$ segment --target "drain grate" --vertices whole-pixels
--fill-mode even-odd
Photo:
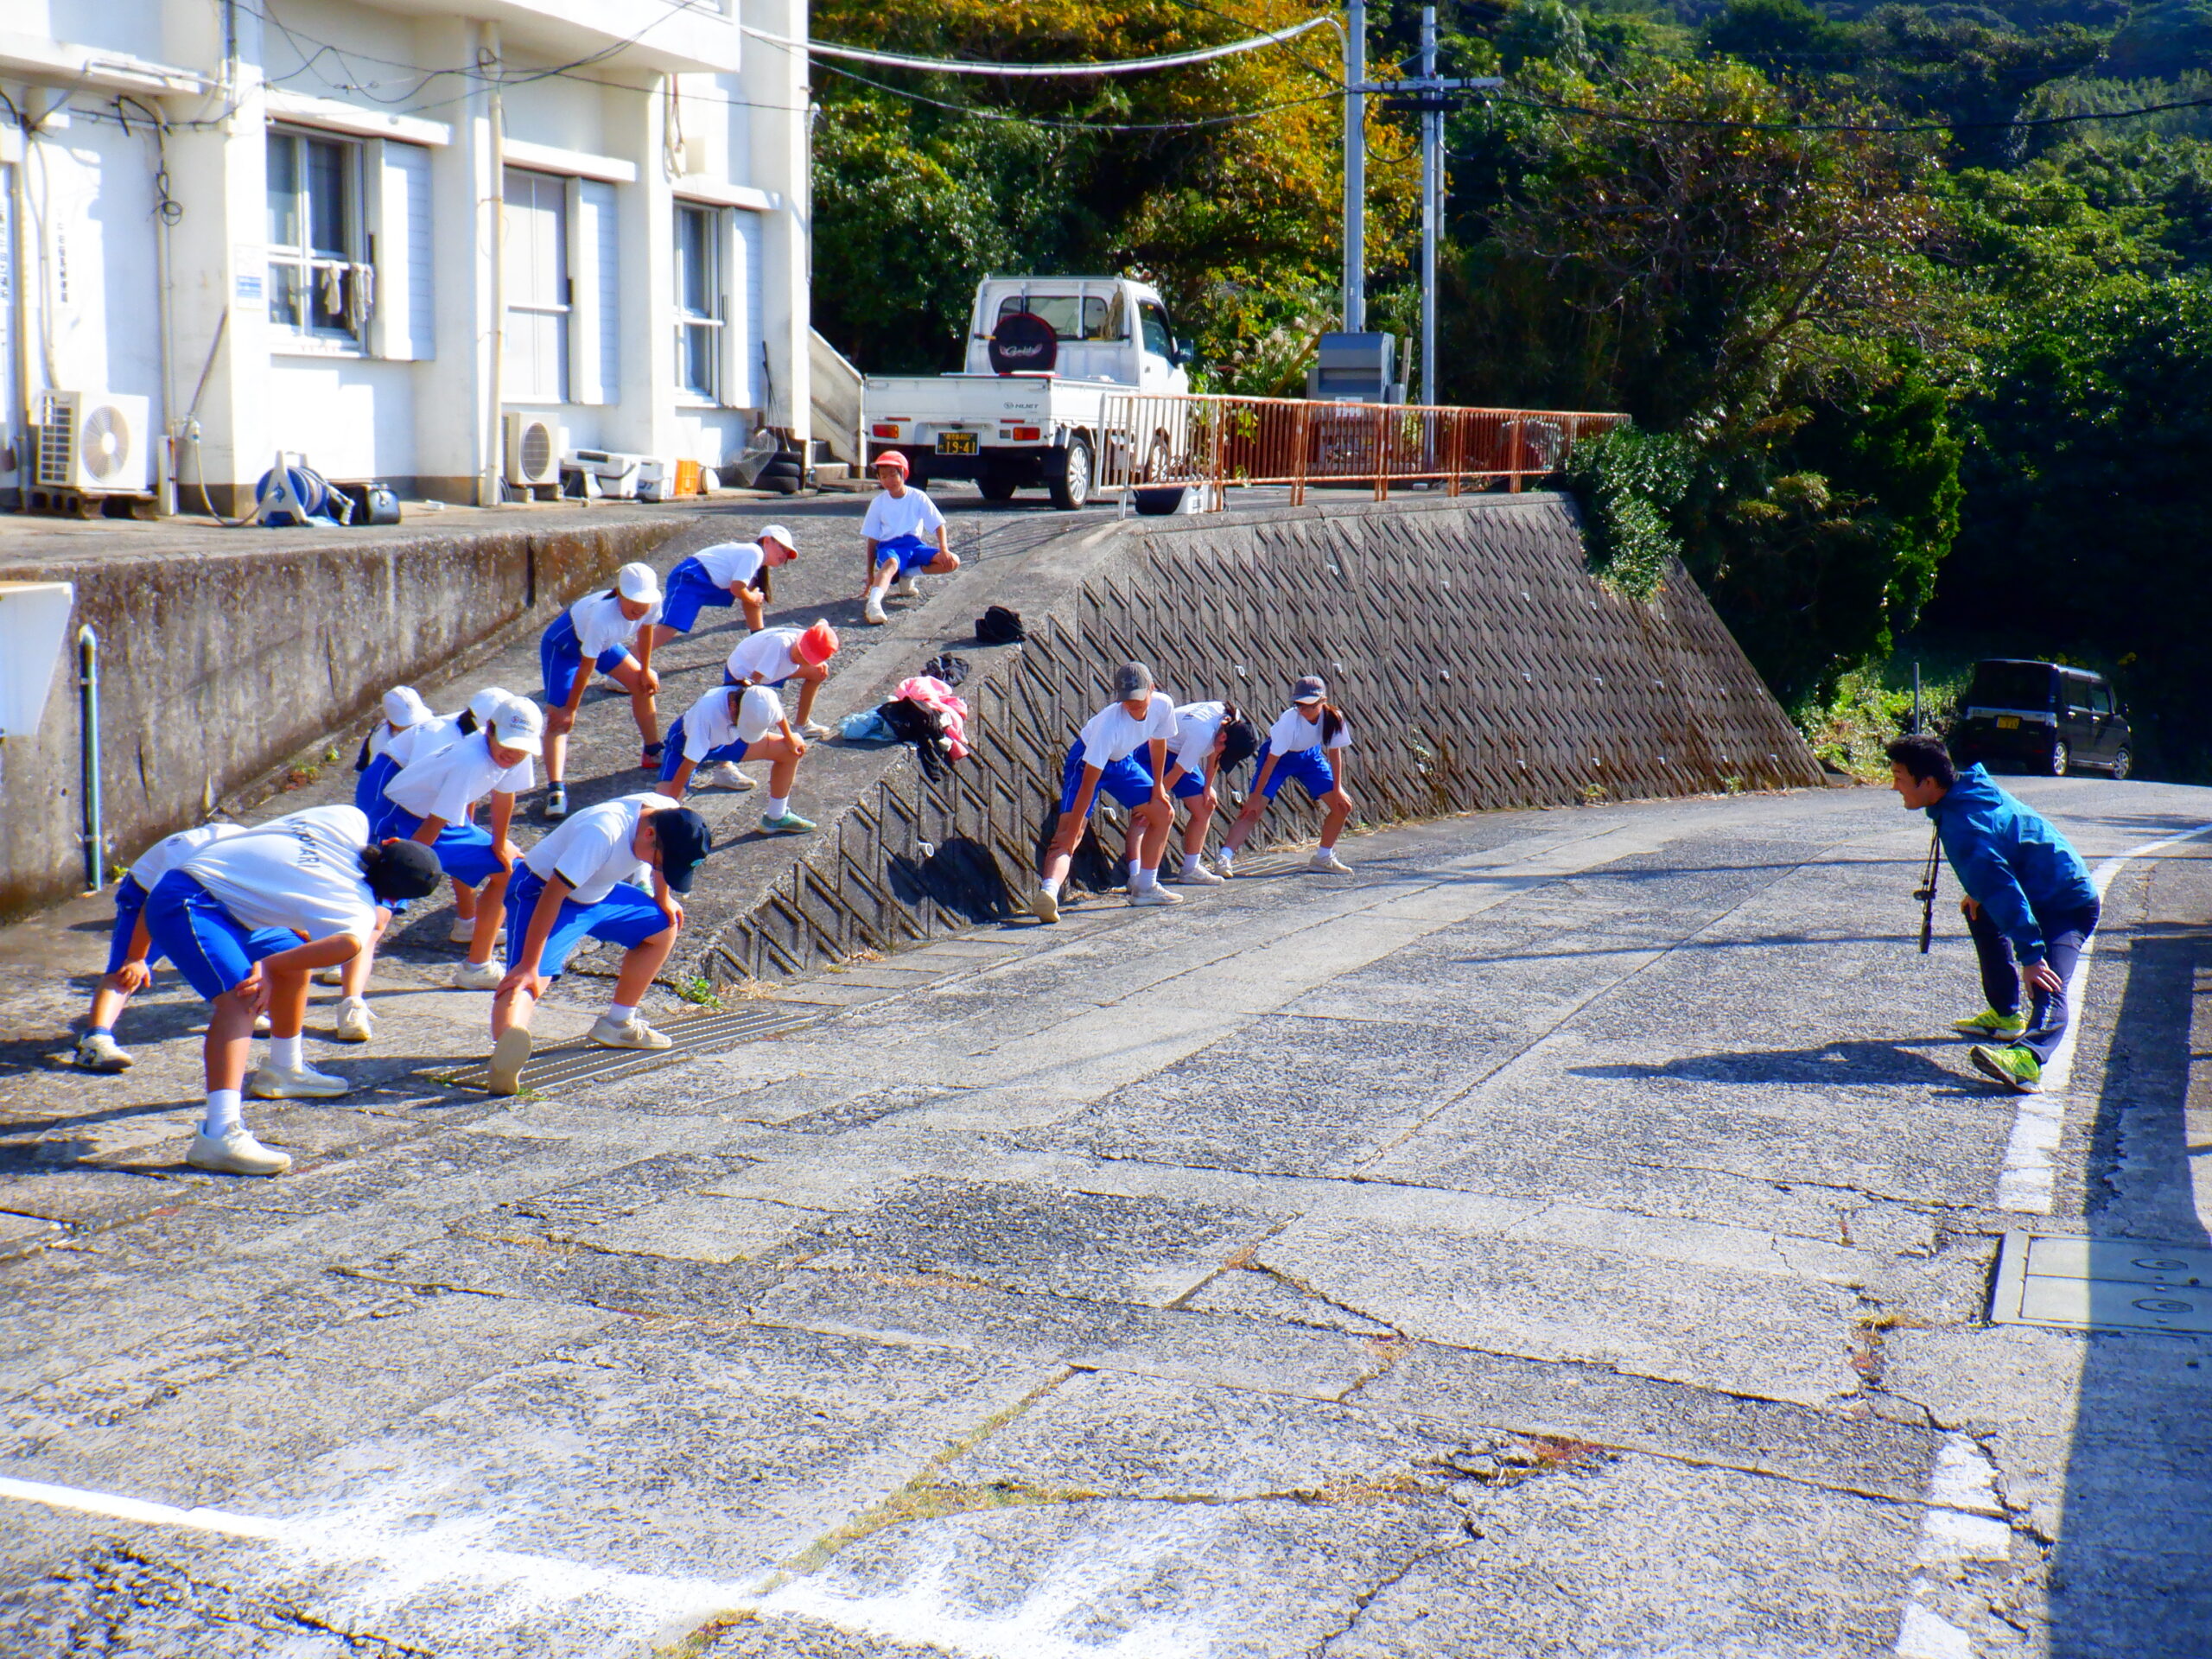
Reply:
[[[2091,1330],[2114,1330],[2212,1334],[2212,1249],[2204,1246],[2114,1238],[2034,1236],[2014,1232],[2006,1236],[1999,1256],[1991,1313],[1993,1322]]]
[[[525,1087],[538,1093],[588,1082],[603,1082],[628,1076],[741,1043],[782,1034],[820,1022],[826,1016],[822,1011],[797,1012],[778,1007],[688,1015],[662,1023],[657,1027],[673,1040],[671,1049],[643,1052],[571,1043],[534,1053],[522,1079]],[[454,1086],[482,1089],[488,1083],[488,1060],[457,1071],[433,1073],[439,1080]]]

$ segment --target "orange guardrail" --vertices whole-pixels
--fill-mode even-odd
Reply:
[[[1108,398],[1097,483],[1104,490],[1197,485],[1222,488],[1287,485],[1295,505],[1309,485],[1368,485],[1377,500],[1386,499],[1392,485],[1440,482],[1451,494],[1504,482],[1510,490],[1560,470],[1575,443],[1627,421],[1616,413],[1336,403],[1302,399],[1130,394]]]

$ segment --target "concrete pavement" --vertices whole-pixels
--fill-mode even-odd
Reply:
[[[283,1181],[226,1182],[178,1171],[194,1015],[172,990],[133,1014],[166,1035],[142,1072],[85,1087],[10,1079],[0,1507],[0,1653],[1150,1656],[2194,1656],[2212,1621],[2208,1338],[1989,1325],[1988,1281],[2000,1236],[2022,1228],[2204,1244],[2206,969],[2212,967],[2212,836],[2114,869],[2069,1090],[2040,1116],[1983,1084],[1945,1029],[1979,995],[1955,909],[1929,958],[1914,950],[1924,822],[1861,790],[1465,817],[1348,840],[1351,879],[1261,871],[1168,912],[1086,902],[1057,929],[1014,924],[788,987],[779,1000],[823,1018],[783,1038],[501,1108],[421,1076],[481,1017],[481,997],[424,989],[390,1001],[369,1095],[252,1116],[302,1159]],[[2212,823],[2212,791],[2073,779],[2018,781],[2098,861]],[[2048,1213],[2000,1207],[2038,1156]]]

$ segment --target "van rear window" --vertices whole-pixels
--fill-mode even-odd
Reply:
[[[1035,314],[1051,325],[1060,340],[1097,340],[1119,339],[1119,334],[1109,332],[1108,300],[1098,296],[1014,296],[1003,297],[999,308],[1000,320],[1025,310]]]
[[[1967,706],[2023,709],[2040,710],[2054,708],[2055,671],[2048,665],[2001,662],[1985,662],[1978,664],[1964,701]]]

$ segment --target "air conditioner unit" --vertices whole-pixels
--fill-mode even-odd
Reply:
[[[566,453],[560,464],[566,468],[594,478],[607,493],[627,493],[624,486],[628,485],[643,463],[652,458],[644,454],[594,449],[580,449]]]
[[[150,492],[149,400],[145,397],[82,391],[54,391],[42,393],[38,403],[35,478],[38,487],[93,494],[145,495]]]
[[[521,486],[559,484],[559,436],[552,424],[543,417],[510,410],[505,416],[505,478],[507,484]]]

